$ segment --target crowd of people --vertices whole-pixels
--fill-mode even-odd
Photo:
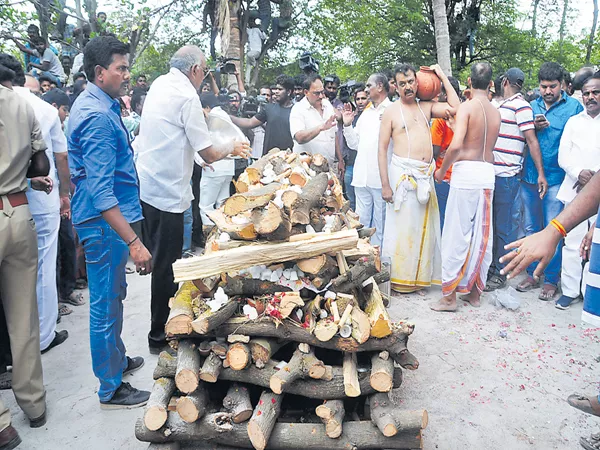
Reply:
[[[516,286],[521,293],[540,288],[539,298],[565,310],[585,294],[586,274],[590,280],[583,319],[600,325],[600,306],[589,292],[597,292],[600,263],[584,266],[591,250],[595,218],[591,212],[575,220],[568,214],[597,181],[600,162],[596,121],[600,113],[600,72],[585,66],[572,77],[557,63],[547,62],[539,69],[536,89],[523,94],[526,76],[518,67],[494,76],[490,63],[473,64],[466,88],[436,65],[429,68],[441,82],[441,92],[429,100],[420,99],[418,71],[408,63],[373,74],[363,83],[345,83],[335,75],[322,76],[311,70],[295,77],[284,75],[248,93],[238,70],[230,74],[235,83],[221,87],[221,77],[208,68],[203,52],[195,46],[184,46],[170,58],[170,71],[151,82],[142,74],[131,81],[127,45],[107,34],[86,42],[76,74],[65,73],[56,54],[31,26],[28,45],[15,41],[25,57],[26,67],[9,54],[0,54],[0,138],[4,151],[0,153],[0,288],[5,323],[0,321],[0,367],[5,388],[11,386],[8,365],[12,367],[12,390],[33,428],[44,425],[46,418],[45,394],[40,356],[69,338],[66,330],[56,331],[60,316],[85,303],[78,288],[89,287],[90,346],[100,405],[107,410],[144,406],[150,395],[123,380],[145,364],[141,356],[129,356],[121,336],[127,272],[151,276],[151,320],[147,342],[152,355],[168,348],[164,329],[169,313],[168,301],[178,289],[171,266],[178,258],[192,256],[214,225],[208,215],[235,191],[235,180],[249,163],[275,148],[325,155],[330,168],[343,182],[346,196],[364,226],[376,228],[372,241],[390,263],[392,289],[407,294],[434,285],[442,285],[442,298],[430,306],[433,311],[457,311],[457,292],[472,306],[479,307],[481,293],[505,288],[508,278],[527,268],[528,276]],[[10,412],[0,400],[0,450],[21,442],[10,422]],[[541,255],[539,243],[540,231],[554,247]]]

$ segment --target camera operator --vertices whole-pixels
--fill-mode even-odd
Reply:
[[[266,129],[263,148],[263,155],[273,148],[287,149],[293,147],[293,140],[290,131],[290,124],[289,119],[292,106],[292,96],[294,88],[294,79],[286,75],[279,75],[276,79],[276,83],[272,95],[276,103],[268,103],[263,105],[255,116],[251,118],[243,118],[231,116],[232,122],[239,127],[245,129],[254,128],[266,122]]]

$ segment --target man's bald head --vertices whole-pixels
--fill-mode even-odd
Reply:
[[[473,89],[486,90],[489,88],[490,83],[492,79],[492,68],[490,64],[486,62],[482,62],[476,64],[472,66],[470,79],[471,81],[471,85]]]
[[[38,80],[34,77],[26,73],[25,78],[25,82],[24,87],[28,89],[33,93],[36,95],[40,95],[40,84]]]
[[[177,51],[170,60],[170,67],[177,69],[186,75],[196,90],[199,89],[205,77],[206,61],[204,54],[197,46],[184,46]]]

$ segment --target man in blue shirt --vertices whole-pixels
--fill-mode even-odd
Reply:
[[[73,223],[83,245],[86,259],[90,297],[90,343],[94,373],[100,381],[99,397],[102,409],[129,408],[146,405],[150,392],[140,391],[121,381],[122,377],[140,368],[144,362],[142,357],[128,358],[121,336],[123,320],[123,301],[126,295],[125,265],[130,254],[140,275],[150,274],[152,267],[151,256],[130,225],[142,219],[138,181],[127,131],[120,117],[119,93],[129,82],[128,46],[113,37],[103,36],[91,40],[84,49],[84,68],[89,81],[87,88],[79,97],[70,114],[68,133],[70,172],[75,188],[72,204]]]
[[[543,64],[540,69],[538,75],[541,96],[531,103],[534,116],[534,124],[541,151],[544,169],[548,185],[548,191],[544,198],[540,198],[537,184],[538,174],[530,154],[526,156],[522,177],[521,193],[524,206],[524,223],[526,235],[530,235],[538,232],[545,228],[563,209],[563,203],[556,198],[561,184],[565,176],[565,171],[558,165],[558,151],[562,133],[569,118],[580,113],[583,109],[582,105],[576,100],[568,96],[561,88],[561,84],[564,78],[563,68],[557,63],[549,62]],[[545,269],[545,281],[538,298],[545,301],[552,300],[556,292],[560,276],[561,264],[561,241],[554,256]],[[532,277],[538,263],[533,263],[527,270],[529,277],[517,286],[517,290],[524,292],[539,287],[539,282]]]

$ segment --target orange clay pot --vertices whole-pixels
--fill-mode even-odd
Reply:
[[[416,77],[418,82],[417,97],[422,100],[428,101],[437,97],[441,91],[441,81],[434,71],[425,66],[421,66],[419,72],[417,72]]]

